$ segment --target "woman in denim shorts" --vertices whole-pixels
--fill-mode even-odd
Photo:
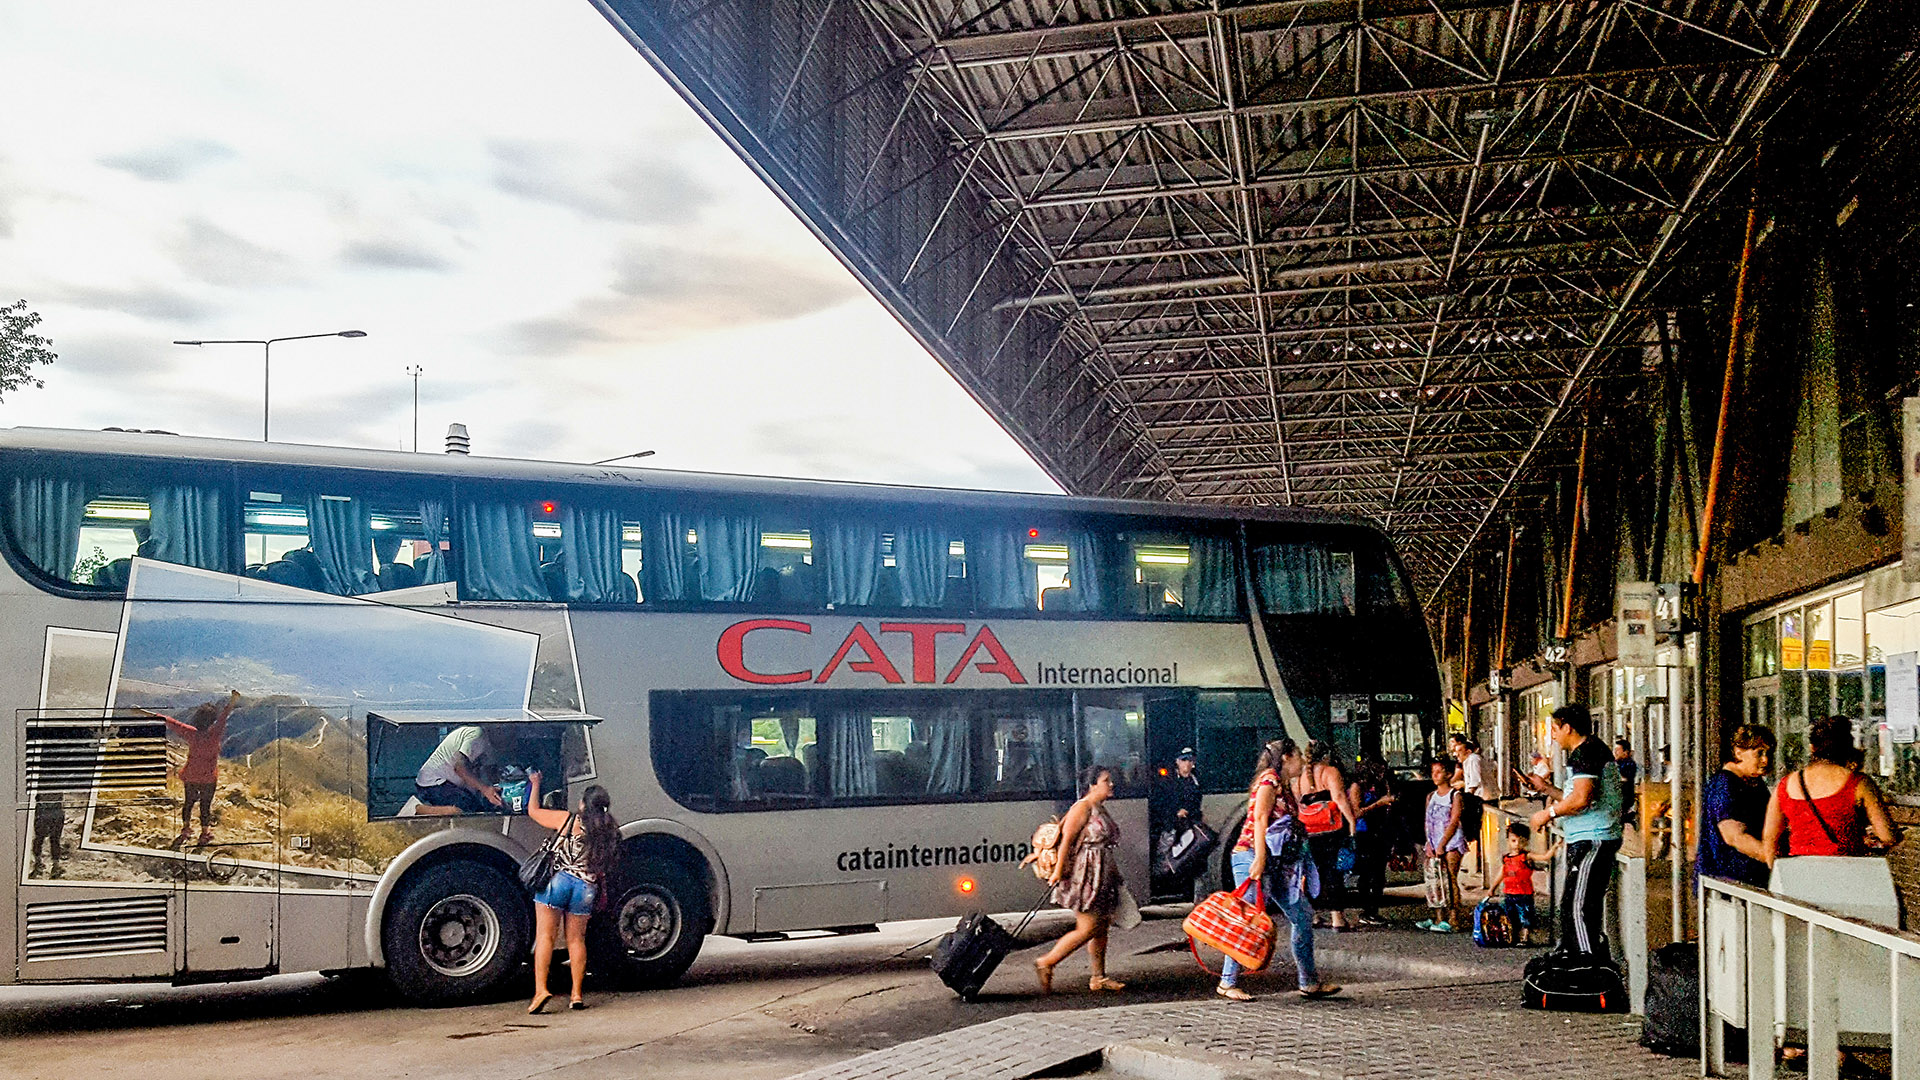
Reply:
[[[619,826],[611,814],[608,792],[597,784],[584,789],[576,814],[540,807],[541,773],[529,773],[530,789],[528,815],[534,822],[557,832],[566,828],[555,847],[554,873],[548,885],[534,896],[536,921],[534,959],[535,992],[528,1013],[540,1014],[553,997],[548,988],[548,973],[557,936],[564,929],[572,978],[570,1009],[584,1009],[583,983],[587,967],[586,931],[597,900],[599,887],[612,865],[619,846]]]

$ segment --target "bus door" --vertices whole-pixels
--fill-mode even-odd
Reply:
[[[280,879],[276,847],[282,829],[282,770],[299,767],[315,750],[324,729],[287,731],[279,708],[256,706],[230,716],[223,730],[204,734],[175,725],[169,793],[166,846],[179,857],[177,881],[182,932],[177,976],[187,981],[226,974],[269,971],[276,967]],[[188,724],[202,705],[183,707],[180,724]],[[202,725],[216,722],[208,714],[201,714]]]
[[[1178,825],[1177,756],[1196,745],[1194,697],[1188,693],[1150,694],[1146,696],[1146,742],[1149,779],[1147,792],[1148,850],[1154,871],[1150,878],[1150,892],[1154,898],[1183,900],[1191,898],[1191,882],[1172,879],[1158,872],[1163,849],[1173,837]]]
[[[162,720],[139,715],[105,716],[98,708],[24,711],[17,718],[16,835],[20,838],[16,913],[17,979],[32,982],[166,978],[175,972],[180,940],[181,859],[166,847],[176,831],[178,798],[170,794],[166,726]]]

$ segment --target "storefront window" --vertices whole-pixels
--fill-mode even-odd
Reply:
[[[1796,672],[1784,672],[1780,677],[1780,711],[1776,733],[1780,753],[1779,772],[1791,771],[1805,764],[1808,728],[1804,676]]]
[[[1832,704],[1832,691],[1833,677],[1831,673],[1821,670],[1810,670],[1806,676],[1806,714],[1810,723],[1834,714],[1835,710]]]
[[[1775,619],[1769,618],[1746,625],[1745,630],[1745,678],[1762,678],[1777,674],[1779,669],[1779,653]]]
[[[1843,715],[1856,720],[1862,717],[1865,693],[1864,674],[1859,671],[1845,671],[1834,674],[1834,710],[1836,715]]]
[[[1799,670],[1804,666],[1805,645],[1802,633],[1802,614],[1798,611],[1788,611],[1779,616],[1780,666],[1783,671]]]
[[[1853,592],[1837,598],[1834,602],[1835,623],[1834,630],[1834,667],[1839,668],[1860,667],[1865,659],[1863,604],[1862,593]]]
[[[1830,670],[1833,666],[1832,628],[1833,610],[1831,603],[1823,603],[1806,608],[1806,669],[1811,670]]]

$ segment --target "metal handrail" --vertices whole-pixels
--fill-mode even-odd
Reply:
[[[1802,924],[1806,934],[1806,1033],[1808,1080],[1837,1080],[1842,1014],[1842,979],[1853,993],[1874,976],[1871,969],[1848,968],[1838,951],[1850,941],[1885,953],[1893,1080],[1920,1080],[1920,935],[1864,921],[1765,890],[1718,879],[1699,878],[1702,943],[1700,952],[1701,1076],[1727,1076],[1723,1019],[1747,1030],[1748,1080],[1773,1080],[1776,1040],[1787,1025],[1788,922]],[[1714,976],[1724,959],[1709,950],[1722,950],[1736,936],[1742,948],[1738,1002],[1728,1004],[1729,988]]]

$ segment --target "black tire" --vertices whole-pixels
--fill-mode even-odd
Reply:
[[[624,986],[643,989],[671,985],[692,964],[713,924],[707,889],[685,866],[669,860],[628,858],[615,878],[615,892],[590,927],[590,954],[594,964]]]
[[[431,866],[406,880],[390,902],[382,931],[387,974],[401,994],[417,1003],[432,1005],[466,1003],[494,996],[516,973],[530,952],[532,929],[531,905],[522,886],[503,871],[485,863],[457,859]]]

